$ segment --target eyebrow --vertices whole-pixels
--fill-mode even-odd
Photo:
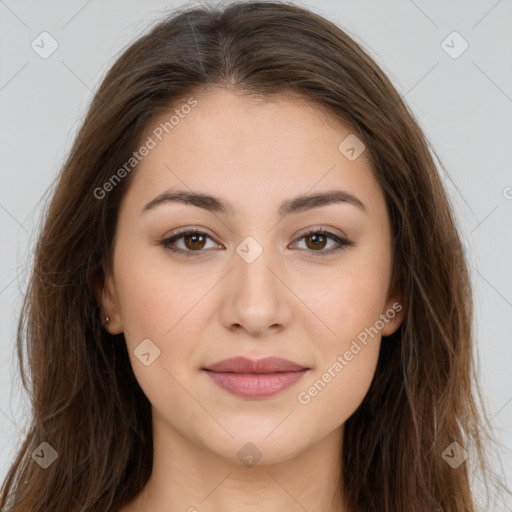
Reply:
[[[181,203],[198,207],[216,213],[232,216],[236,214],[236,210],[232,204],[221,198],[204,193],[176,190],[174,191],[167,191],[159,195],[145,205],[142,210],[141,214],[158,206],[170,203]],[[357,207],[366,213],[367,211],[365,205],[355,196],[347,192],[340,190],[332,190],[326,192],[299,196],[282,202],[278,210],[280,216],[302,212],[311,209],[334,204],[346,203]]]

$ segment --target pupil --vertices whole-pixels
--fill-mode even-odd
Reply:
[[[193,247],[188,247],[191,248],[201,248],[201,246],[199,247],[194,246],[198,243],[201,245],[201,242],[198,242],[197,239],[200,238],[205,238],[201,235],[197,234],[191,234],[193,235],[188,235],[187,240],[193,239],[192,243]],[[189,245],[188,243],[187,245]]]
[[[309,238],[317,241],[313,241],[313,246],[317,248],[318,248],[318,242],[322,243],[322,239],[325,237],[323,235],[315,234],[314,235],[310,235]]]

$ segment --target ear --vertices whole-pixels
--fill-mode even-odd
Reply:
[[[385,325],[381,332],[382,336],[388,336],[394,333],[399,328],[403,321],[406,309],[402,291],[399,288],[395,279],[394,278],[389,290],[391,290],[388,296],[382,316]]]
[[[93,283],[96,299],[100,307],[101,313],[101,323],[105,329],[111,334],[119,334],[123,332],[123,328],[119,311],[119,303],[115,287],[115,283],[112,274],[106,275],[101,265],[93,275]],[[108,316],[110,320],[106,324],[105,319]]]

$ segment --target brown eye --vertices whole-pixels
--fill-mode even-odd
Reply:
[[[162,241],[159,243],[166,249],[187,256],[195,256],[207,252],[205,248],[206,244],[210,239],[213,243],[213,239],[206,233],[195,229],[187,229],[181,231]],[[182,244],[182,247],[177,246]]]
[[[313,233],[315,234],[306,235],[304,238],[307,240],[311,240],[311,243],[307,242],[306,243],[306,244],[309,249],[316,250],[321,250],[325,248],[325,245],[327,241],[327,237],[325,236],[321,233]]]
[[[205,244],[206,238],[203,234],[195,233],[193,234],[188,234],[183,236],[184,244],[187,249],[192,250],[198,250],[203,249]]]
[[[159,242],[164,248],[176,253],[186,256],[199,256],[207,252],[205,246],[209,240],[215,242],[207,233],[194,229],[187,229],[177,233],[166,239]],[[354,245],[354,243],[331,232],[316,229],[303,234],[297,241],[305,240],[305,249],[314,255],[324,255],[328,253],[332,253]],[[334,242],[329,248],[325,248],[329,241]],[[220,245],[214,243],[214,248],[220,248]],[[179,247],[180,243],[183,247]]]
[[[295,244],[304,240],[305,249],[315,256],[326,255],[330,253],[334,253],[347,247],[354,246],[354,243],[345,238],[339,236],[331,232],[315,229],[302,234],[302,235]],[[330,240],[332,243],[330,247],[326,248]]]

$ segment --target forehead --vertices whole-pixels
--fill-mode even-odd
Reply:
[[[350,128],[337,119],[326,107],[292,92],[272,95],[267,97],[257,97],[221,88],[215,88],[199,92],[194,98],[198,103],[189,113],[180,116],[179,123],[171,130],[176,140],[194,135],[196,143],[216,143],[218,149],[240,148],[242,143],[246,145],[261,143],[277,146],[285,140],[289,145],[294,138],[312,140],[320,136],[324,139],[330,135],[337,139],[341,133],[350,132]],[[180,111],[190,98],[183,98],[170,109],[152,120],[147,127],[148,134],[154,126],[159,126],[169,120],[169,114]]]
[[[283,95],[260,99],[249,97],[223,89],[216,89],[191,96],[197,103],[193,108],[181,108],[191,98],[185,98],[155,118],[148,124],[143,139],[152,138],[156,144],[140,162],[132,186],[134,192],[145,197],[162,193],[166,187],[195,190],[208,191],[217,196],[228,197],[242,204],[261,204],[275,196],[282,197],[343,187],[347,192],[367,196],[379,192],[364,151],[357,159],[350,161],[340,151],[339,144],[353,133],[351,128],[329,114],[325,109],[296,95]],[[163,132],[160,139],[153,134]]]

